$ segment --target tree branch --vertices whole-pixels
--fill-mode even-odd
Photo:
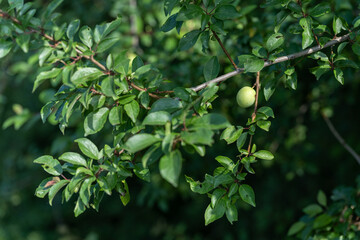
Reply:
[[[257,108],[258,106],[258,102],[260,86],[260,72],[261,71],[257,72],[255,87],[256,86],[255,104],[254,107],[254,112],[252,114],[252,121],[254,121],[256,117]],[[250,154],[251,147],[253,136],[252,134],[250,137],[248,148],[248,154]]]
[[[84,53],[82,51],[77,48],[75,48],[76,52],[84,58],[89,60],[94,64],[107,73],[110,73],[109,69],[108,69],[94,58],[94,55],[89,56],[85,55],[81,55]],[[55,43],[53,47],[55,47],[62,41],[58,41],[52,37],[44,33],[45,32],[41,29],[35,29],[31,27],[27,27],[27,28],[31,33],[35,33],[40,35],[47,39],[47,40],[51,41]],[[0,9],[0,17],[5,19],[9,19],[13,22],[19,25],[22,25],[22,22],[16,18],[12,16]],[[131,83],[131,86],[135,89],[139,90],[140,91],[147,91],[147,90],[140,87],[139,87],[133,83]],[[149,96],[158,99],[163,97],[149,92]]]
[[[358,163],[359,165],[360,163],[360,156],[348,145],[335,128],[334,126],[328,117],[322,112],[321,113],[321,114],[328,127],[332,133],[342,146],[355,158]]]
[[[350,33],[340,37],[337,37],[327,43],[323,46],[317,46],[303,50],[303,51],[280,57],[273,61],[265,61],[264,66],[264,68],[278,63],[287,61],[291,60],[311,54],[319,51],[328,47],[333,46],[339,43],[349,40],[350,36]],[[211,80],[197,86],[190,88],[195,91],[199,91],[207,86],[212,83],[217,83],[222,82],[228,79],[245,71],[245,69],[243,68],[238,68],[238,69],[232,72],[223,75]]]
[[[223,51],[226,55],[230,61],[232,65],[233,65],[235,69],[238,69],[238,67],[233,60],[223,44],[221,40],[218,36],[215,31],[211,30],[216,40],[217,40]]]

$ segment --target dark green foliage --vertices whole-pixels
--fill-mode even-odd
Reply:
[[[46,172],[31,182],[31,192],[40,183],[34,195],[41,198],[48,196],[50,205],[58,209],[60,196],[67,207],[72,205],[74,216],[95,216],[85,210],[92,208],[100,212],[97,216],[115,211],[129,222],[135,212],[140,219],[132,223],[141,225],[138,232],[126,233],[125,238],[143,238],[150,232],[151,238],[191,239],[198,228],[200,217],[220,232],[198,231],[195,235],[199,238],[267,239],[269,230],[276,240],[286,236],[286,228],[294,219],[295,209],[301,206],[293,198],[289,207],[284,205],[294,194],[305,199],[291,184],[310,176],[323,185],[328,183],[323,181],[322,175],[338,173],[328,188],[333,187],[344,175],[349,182],[354,176],[354,166],[350,157],[337,167],[322,160],[343,158],[347,153],[339,146],[333,153],[327,144],[316,138],[330,132],[318,127],[316,121],[320,111],[328,116],[339,107],[346,112],[342,105],[357,107],[359,39],[358,35],[359,19],[355,4],[351,1],[322,3],[315,1],[267,1],[259,7],[256,2],[228,1],[133,1],[139,8],[129,8],[127,1],[101,1],[95,6],[85,6],[84,2],[52,1],[44,5],[40,2],[9,1],[0,1],[0,55],[4,78],[17,88],[6,88],[6,95],[0,87],[0,110],[6,114],[1,118],[4,130],[13,125],[21,133],[35,131],[21,144],[12,139],[13,147],[30,151],[26,154],[29,176],[40,175],[29,160],[41,165]],[[253,112],[236,108],[235,93],[248,80],[253,80],[260,70],[260,84],[255,84],[260,93],[256,98],[260,101]],[[319,232],[339,220],[322,210],[328,204],[324,193],[318,193],[318,205],[311,205],[303,210],[311,218],[315,218],[312,228]],[[152,218],[138,212],[146,206],[157,206],[170,220],[170,227],[144,227]],[[211,83],[197,90],[197,85],[234,70],[234,63],[245,73],[220,84]],[[305,62],[296,55],[289,61],[273,64],[278,58],[308,48],[316,49],[317,53],[301,55]],[[24,239],[25,236],[15,236],[10,224],[0,229],[0,238]],[[350,131],[356,133],[358,127],[355,110],[354,119],[339,118],[339,122],[349,122]],[[21,160],[20,152],[1,145],[4,150],[5,159],[15,156]],[[307,228],[307,222],[300,221],[291,228],[292,235]],[[226,218],[232,224],[237,224],[230,232],[221,217]],[[312,192],[318,189],[310,181],[303,187]],[[3,179],[5,188],[13,175],[10,170]],[[353,94],[345,98],[338,92],[347,90]],[[15,115],[11,113],[4,97],[12,104]],[[59,126],[63,137],[48,124]],[[4,169],[13,167],[8,161],[4,160]],[[130,210],[118,209],[119,201]],[[5,210],[10,203],[4,201],[0,207]],[[37,136],[43,144],[31,143]],[[13,193],[2,194],[12,201]],[[190,210],[178,207],[185,202]],[[27,239],[31,235],[28,230],[23,230]],[[105,222],[98,228],[106,232]],[[41,232],[47,239],[54,235]],[[37,94],[41,102],[33,104]],[[11,130],[5,130],[5,136],[11,136]],[[308,230],[304,236],[316,235]],[[317,52],[319,46],[329,47]],[[282,213],[281,217],[274,214],[276,210]],[[166,14],[159,10],[160,4]],[[35,95],[28,96],[32,89]],[[284,88],[300,91],[285,91]],[[257,213],[247,218],[248,213]],[[135,203],[143,207],[134,208]],[[40,125],[40,118],[46,125]]]

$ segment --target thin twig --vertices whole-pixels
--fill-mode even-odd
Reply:
[[[83,52],[77,48],[75,48],[75,51],[84,58],[89,60],[94,64],[104,71],[107,75],[111,73],[104,65],[97,61],[94,57],[94,55],[89,56],[85,55],[83,55]],[[43,29],[35,29],[31,27],[27,27],[28,30],[32,33],[36,33],[42,36],[48,40],[54,42],[54,45],[51,46],[55,49],[61,41],[58,41],[52,37],[44,33]],[[0,17],[5,19],[9,19],[13,22],[19,25],[22,25],[21,21],[0,9]],[[131,83],[131,86],[135,89],[139,90],[140,91],[147,91],[147,90],[140,87],[139,87],[133,83]],[[158,99],[163,97],[152,93],[149,93],[149,96]]]
[[[358,163],[359,165],[360,163],[360,156],[348,145],[335,128],[334,126],[328,117],[322,112],[321,114],[328,127],[332,133],[342,146],[355,158]]]
[[[332,40],[328,42],[323,46],[317,46],[303,50],[303,51],[280,57],[273,61],[265,61],[264,66],[265,67],[267,67],[278,63],[287,61],[291,60],[308,55],[312,54],[319,51],[323,49],[337,44],[345,41],[349,40],[350,36],[350,33],[340,37],[337,37]],[[212,83],[217,83],[222,82],[245,71],[245,69],[243,68],[238,68],[238,69],[232,72],[223,75],[199,85],[191,88],[191,89],[195,91],[199,91],[207,86]]]
[[[235,69],[238,69],[238,67],[235,63],[226,49],[218,35],[217,35],[215,31],[212,30],[212,32],[216,40],[217,40],[223,51],[226,55],[230,61],[232,65],[233,65]]]
[[[254,110],[252,114],[252,121],[254,121],[255,120],[258,106],[259,91],[260,87],[260,71],[258,72],[257,73],[255,87],[256,85],[256,92],[255,99]],[[251,147],[253,136],[254,135],[251,135],[249,141],[248,150],[248,154],[250,154]]]

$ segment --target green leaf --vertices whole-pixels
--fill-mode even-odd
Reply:
[[[229,202],[228,200],[226,207],[226,216],[228,220],[232,225],[234,221],[238,221],[238,212],[236,207],[235,204],[231,204],[230,200]]]
[[[63,170],[59,161],[48,155],[44,155],[34,160],[34,163],[42,164],[43,169],[50,174],[56,176],[60,176],[58,175],[62,174]]]
[[[55,78],[61,73],[62,69],[60,68],[53,68],[53,69],[49,71],[41,72],[37,77],[34,83],[33,89],[32,92],[34,92],[45,80]]]
[[[219,204],[216,205],[214,209],[213,207],[212,209],[211,204],[209,204],[205,212],[204,219],[205,217],[205,226],[206,226],[211,223],[218,219],[219,219],[225,214],[226,208],[225,201],[220,201]]]
[[[334,16],[333,21],[333,30],[335,34],[336,35],[340,33],[344,26],[343,27],[343,23],[341,19],[341,18]]]
[[[200,128],[193,131],[182,131],[181,134],[181,139],[185,141],[188,144],[193,145],[200,144],[207,145],[211,145],[213,142],[213,138],[214,132],[209,129],[204,128]]]
[[[190,189],[194,192],[196,193],[203,194],[207,193],[213,189],[213,177],[207,174],[205,176],[205,180],[204,182],[194,181],[191,177],[185,176],[186,180],[190,185]]]
[[[181,172],[182,164],[182,158],[181,154],[179,150],[176,150],[167,155],[165,155],[160,159],[159,166],[160,173],[163,178],[175,187],[179,186],[178,185],[179,177]]]
[[[189,5],[189,4],[185,7],[181,8],[176,19],[176,21],[184,21],[192,19],[202,15],[203,13],[203,11],[201,7],[197,5],[193,4]]]
[[[210,58],[205,65],[203,71],[204,76],[206,81],[208,81],[215,78],[219,74],[220,68],[219,62],[217,56],[214,56]]]
[[[91,185],[96,179],[96,177],[89,177],[91,178],[86,178],[81,186],[79,193],[79,195],[81,199],[85,206],[89,207],[89,203],[91,195]]]
[[[224,139],[227,143],[228,144],[230,144],[236,141],[241,135],[243,131],[243,127],[241,127],[238,129],[235,128],[235,126],[231,126],[227,128],[226,128],[223,132],[220,137],[220,139]]]
[[[119,42],[119,37],[111,37],[113,38],[108,38],[101,41],[97,46],[96,51],[97,53],[101,53],[104,52],[110,48],[117,42]]]
[[[355,54],[359,56],[360,56],[360,44],[355,42],[352,46],[352,49]],[[1,57],[1,52],[0,55]]]
[[[66,33],[69,39],[72,40],[73,40],[74,37],[76,33],[79,29],[80,25],[80,20],[78,19],[71,21],[67,29],[67,32]]]
[[[238,192],[238,183],[234,182],[235,183],[232,183],[228,192],[228,196],[229,198]]]
[[[215,17],[221,20],[226,20],[233,19],[239,17],[240,17],[240,15],[237,11],[235,7],[232,5],[222,5],[216,9],[214,16]]]
[[[300,19],[300,24],[304,31],[303,30],[302,37],[302,48],[304,49],[308,47],[313,43],[314,39],[311,31],[312,27],[310,18],[308,17]]]
[[[122,182],[124,186],[124,192],[120,194],[120,198],[124,206],[125,206],[129,203],[130,199],[130,194],[127,182],[124,179]]]
[[[173,9],[177,4],[180,1],[178,0],[165,0],[164,3],[164,9],[165,15],[167,15],[171,14],[171,13]]]
[[[74,210],[74,214],[76,218],[77,217],[83,213],[86,209],[86,208],[80,197],[78,197]]]
[[[319,204],[325,207],[327,206],[327,199],[325,193],[321,190],[320,190],[317,195],[317,200]]]
[[[323,64],[325,65],[321,65],[317,67],[315,67],[310,69],[310,72],[315,75],[317,80],[319,80],[321,76],[327,72],[331,69],[331,66],[327,64]]]
[[[161,111],[166,111],[170,113],[174,112],[182,108],[182,104],[179,100],[171,98],[163,98],[159,99],[152,104],[151,109],[149,112],[150,113]]]
[[[360,16],[359,16],[355,18],[352,23],[354,28],[358,28],[356,27],[360,26]]]
[[[52,206],[52,202],[55,196],[60,190],[62,188],[70,182],[69,180],[61,180],[58,182],[50,188],[48,196],[49,198],[49,202],[50,206]]]
[[[257,126],[266,131],[269,131],[270,125],[271,127],[271,123],[270,121],[260,120],[256,122]]]
[[[114,78],[110,76],[101,81],[101,89],[104,94],[109,97],[115,97],[118,95],[115,93],[115,89]]]
[[[265,150],[261,150],[259,151],[258,151],[254,153],[253,152],[253,156],[254,156],[261,159],[266,160],[271,160],[275,157],[274,156],[271,152]]]
[[[48,18],[63,1],[64,0],[52,0],[48,6],[47,7],[46,11],[44,15],[45,18]]]
[[[308,11],[308,14],[313,17],[319,17],[324,15],[331,12],[331,8],[329,4],[329,3],[321,3],[312,8]]]
[[[299,14],[303,11],[302,10],[301,6],[297,3],[291,1],[287,6],[290,10],[296,13],[300,13]]]
[[[264,60],[262,59],[260,59],[252,55],[242,55],[238,57],[239,63],[239,65],[244,67],[245,68],[245,72],[257,72],[263,69],[264,65]]]
[[[344,82],[344,76],[343,71],[339,68],[335,68],[333,71],[335,77],[337,81],[341,83],[343,86]]]
[[[220,201],[218,200],[222,200],[223,197],[226,196],[226,190],[224,189],[219,189],[221,188],[217,189],[211,194],[211,206],[212,208],[216,207],[216,204]]]
[[[218,156],[214,159],[218,162],[223,166],[230,171],[232,171],[234,169],[235,165],[233,161],[229,158],[224,156]]]
[[[89,158],[99,160],[100,158],[100,153],[97,147],[93,142],[86,138],[80,138],[75,140],[78,144],[80,149],[84,155],[88,156]]]
[[[145,125],[164,125],[168,122],[171,121],[171,115],[167,112],[163,111],[159,111],[157,112],[153,112],[146,116],[142,124]]]
[[[189,124],[189,129],[206,128],[213,130],[222,129],[227,127],[231,125],[230,124],[224,116],[220,114],[212,113],[211,114],[207,114],[201,117],[196,118],[193,120],[192,121],[190,126]]]
[[[237,146],[239,152],[244,145],[248,134],[247,132],[246,132],[242,133],[241,135],[237,140]]]
[[[93,34],[91,28],[87,26],[83,26],[80,30],[79,37],[82,42],[88,47],[91,48],[93,44]]]
[[[144,133],[140,133],[129,138],[125,144],[125,147],[129,152],[134,153],[144,149],[152,145],[157,142],[161,141],[162,140],[150,134]]]
[[[149,148],[145,153],[142,158],[142,163],[144,168],[148,168],[147,167],[155,162],[160,159],[160,158],[163,154],[162,149],[161,149],[159,144],[155,144]]]
[[[74,165],[80,165],[86,167],[87,167],[87,163],[85,158],[79,154],[74,152],[67,152],[63,154],[58,158],[61,160],[70,163]]]
[[[276,49],[280,47],[284,42],[284,36],[280,33],[274,33],[276,34],[272,34],[268,39],[266,43],[266,49],[269,51],[267,52],[271,52]]]
[[[310,216],[311,217],[313,217],[322,212],[323,212],[323,210],[320,205],[314,204],[310,204],[312,205],[309,205],[303,209],[303,212]]]
[[[103,128],[105,124],[109,113],[109,109],[105,107],[92,112],[86,116],[84,123],[85,136],[94,134],[98,132]]]
[[[110,111],[109,116],[109,121],[113,126],[118,125],[120,125],[122,122],[122,115],[123,111],[121,106],[117,106],[113,107]]]
[[[39,184],[39,185],[35,191],[35,195],[40,198],[44,198],[49,191],[52,185],[49,186],[49,182],[57,182],[61,180],[57,177],[50,177],[45,179]]]
[[[295,235],[296,234],[302,230],[307,225],[303,222],[297,222],[293,224],[290,228],[287,234],[289,236]]]
[[[11,50],[13,45],[12,42],[7,42],[3,40],[0,40],[0,58],[2,58],[6,56]]]
[[[77,68],[79,69],[75,72],[71,78],[71,82],[75,84],[75,85],[79,85],[86,84],[86,82],[96,80],[100,77],[104,75],[104,73],[100,70],[96,68],[91,67],[88,67],[84,68]]]
[[[178,14],[177,12],[176,14],[174,14],[167,19],[165,23],[161,26],[160,30],[164,32],[167,32],[175,28],[177,23],[176,19]]]
[[[124,109],[127,114],[132,121],[133,122],[135,123],[140,111],[140,107],[137,101],[135,101],[135,100],[131,102],[125,105],[124,104]]]
[[[242,200],[247,203],[254,207],[256,206],[255,201],[255,194],[251,186],[250,186],[246,184],[241,184],[239,188],[239,193]]]
[[[125,53],[119,55],[115,58],[114,65],[114,70],[119,73],[125,76],[126,75],[128,74],[130,60],[127,57]]]
[[[268,107],[265,106],[260,108],[256,111],[264,114],[268,117],[270,117],[275,118],[273,110],[269,107]]]
[[[12,9],[15,8],[18,10],[19,10],[23,7],[24,3],[24,0],[8,0],[9,5]]]
[[[139,56],[137,56],[133,59],[132,64],[132,72],[134,72],[141,67],[145,65],[144,64],[142,60]]]
[[[183,36],[180,40],[178,48],[181,51],[185,51],[189,49],[194,46],[197,41],[199,36],[201,32],[201,30],[194,30],[190,32],[189,32]]]
[[[322,228],[330,224],[332,221],[333,220],[332,217],[327,214],[323,214],[319,216],[314,220],[313,227],[315,229],[317,229]]]

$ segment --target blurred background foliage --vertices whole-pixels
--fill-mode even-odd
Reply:
[[[54,239],[70,240],[123,239],[285,239],[288,229],[302,214],[301,208],[313,202],[320,188],[329,196],[334,188],[341,185],[355,186],[355,180],[359,172],[359,166],[349,153],[336,140],[321,117],[320,110],[324,108],[332,115],[331,120],[345,140],[355,151],[360,152],[359,134],[360,130],[360,72],[345,70],[345,85],[341,86],[333,77],[327,76],[317,81],[308,69],[316,65],[316,61],[307,59],[294,63],[298,76],[298,87],[296,91],[286,89],[281,81],[268,103],[261,94],[260,105],[267,105],[273,108],[276,116],[269,133],[258,132],[254,140],[258,145],[275,153],[275,161],[257,163],[255,176],[248,176],[249,184],[256,190],[257,208],[239,204],[239,221],[231,225],[224,218],[204,228],[203,214],[209,199],[191,192],[183,177],[177,190],[162,179],[157,171],[153,172],[151,185],[135,178],[129,180],[132,201],[127,207],[123,207],[118,196],[105,197],[98,213],[90,210],[75,219],[72,203],[61,205],[61,197],[57,196],[51,208],[45,199],[34,197],[34,190],[47,173],[31,162],[36,158],[45,154],[58,156],[66,150],[78,151],[72,140],[83,136],[83,128],[78,117],[74,117],[72,126],[62,135],[56,124],[42,124],[39,115],[40,109],[56,89],[56,82],[45,84],[34,94],[30,93],[38,71],[38,53],[31,49],[27,55],[19,51],[9,55],[0,61],[0,122],[1,126],[10,116],[18,131],[12,127],[0,131],[0,240],[15,239],[37,240]],[[203,82],[203,65],[210,56],[203,53],[199,43],[187,52],[177,52],[177,45],[181,35],[199,26],[199,21],[188,21],[179,36],[175,29],[168,33],[161,32],[160,28],[166,19],[163,10],[163,1],[151,0],[65,0],[58,10],[62,14],[57,22],[67,22],[79,18],[82,25],[94,26],[113,19],[118,15],[122,16],[123,23],[119,32],[121,39],[113,48],[114,52],[126,50],[130,58],[138,54],[147,63],[151,63],[158,67],[169,81],[164,88],[178,85],[189,87]],[[252,45],[263,42],[273,29],[274,17],[279,10],[274,8],[255,8],[265,1],[237,1],[238,10],[245,16],[225,24],[225,31],[232,30],[222,36],[225,46],[234,57],[250,52]],[[232,124],[244,125],[252,110],[240,109],[235,103],[236,92],[244,85],[254,84],[254,74],[241,74],[221,84],[218,100],[214,102],[214,110],[225,114]],[[231,157],[238,153],[234,146],[228,147],[224,141],[219,141],[209,148],[205,157],[186,154],[183,174],[202,180],[205,172],[212,172],[216,165],[214,157],[221,153]],[[357,0],[332,0],[332,10],[350,22],[359,12]],[[285,21],[280,31],[285,34],[288,53],[301,51],[301,40],[285,30],[295,21],[291,18]],[[221,74],[233,70],[216,42],[210,42],[210,54],[220,56]],[[91,140],[98,144],[111,143],[111,125],[103,135],[97,135]],[[49,1],[35,0],[35,4],[40,11]],[[262,82],[273,78],[266,69],[262,74]],[[352,60],[358,63],[360,59],[351,53],[351,48],[345,48]],[[321,20],[327,23],[333,21],[331,15]]]

